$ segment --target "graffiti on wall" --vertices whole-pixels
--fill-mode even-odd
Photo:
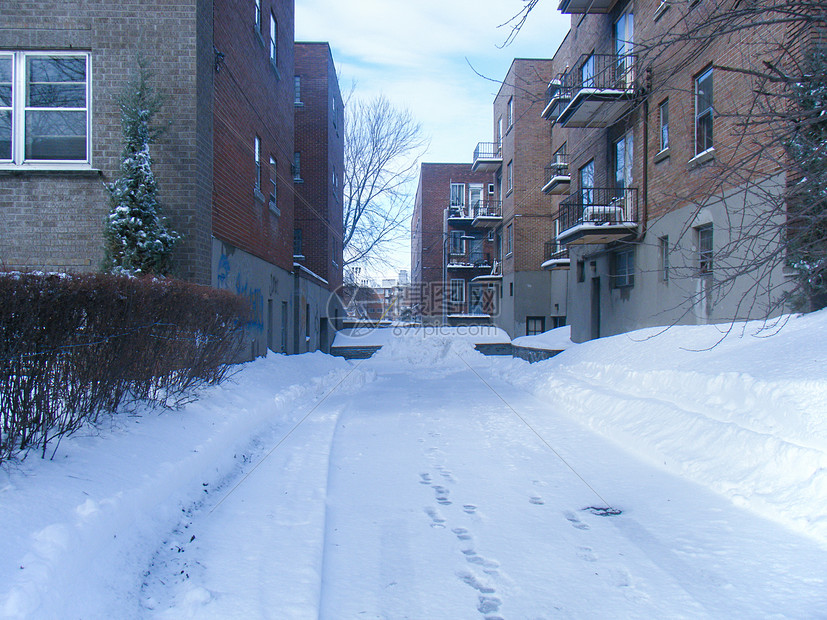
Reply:
[[[251,316],[247,328],[254,331],[263,332],[265,327],[264,306],[264,297],[261,289],[250,282],[250,271],[244,260],[234,261],[232,257],[235,253],[234,249],[223,244],[216,272],[216,284],[217,288],[231,291],[249,301],[251,310]],[[271,290],[273,284],[271,276]]]

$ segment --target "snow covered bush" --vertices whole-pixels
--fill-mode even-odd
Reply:
[[[225,377],[242,341],[240,337],[249,312],[245,300],[228,292],[177,281],[94,274],[79,276],[31,274],[3,274],[0,279],[0,366],[0,462],[18,453],[36,448],[45,456],[49,443],[128,403],[139,400],[170,407],[192,398],[194,388],[219,382]]]
[[[160,135],[161,129],[153,124],[154,117],[161,107],[162,99],[149,84],[150,74],[144,61],[139,60],[138,76],[120,103],[124,147],[121,165],[121,176],[113,183],[106,185],[110,195],[111,209],[105,228],[105,252],[104,267],[106,271],[117,274],[141,274],[166,275],[170,272],[172,251],[180,235],[169,227],[162,215],[157,195],[158,189],[153,170],[149,147]]]

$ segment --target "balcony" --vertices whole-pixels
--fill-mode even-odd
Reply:
[[[605,14],[610,12],[617,2],[617,0],[561,0],[558,6],[558,10],[564,14]]]
[[[570,89],[564,87],[564,82],[565,74],[562,74],[551,80],[547,88],[546,95],[547,104],[541,114],[542,117],[555,122],[562,112],[570,100]]]
[[[544,244],[544,261],[540,267],[547,270],[568,270],[570,266],[569,252],[567,248],[558,243],[555,239]]]
[[[542,188],[542,192],[549,195],[560,195],[568,192],[571,180],[568,169],[568,157],[564,154],[558,154],[555,158],[549,165],[545,167],[545,182]]]
[[[615,123],[630,110],[636,96],[634,79],[635,75],[636,55],[592,55],[583,55],[574,67],[563,76],[561,83],[556,89],[549,88],[548,116],[553,122],[567,128],[580,128],[607,127]]]
[[[490,270],[492,265],[490,254],[486,253],[472,251],[467,247],[462,251],[455,249],[449,251],[447,263],[446,267],[448,271],[467,271],[481,269]]]
[[[614,188],[584,188],[572,194],[560,203],[559,232],[555,238],[558,243],[566,245],[593,244],[604,244],[635,234],[638,228],[638,195],[637,188],[618,189]]]
[[[484,142],[480,142],[475,149],[472,166],[472,171],[494,172],[503,165],[501,143]]]
[[[487,200],[474,206],[472,210],[474,217],[472,226],[476,228],[492,228],[497,226],[502,220],[502,201]]]
[[[450,205],[448,209],[448,223],[456,227],[466,226],[466,227],[471,225],[474,219],[470,208],[465,205]]]

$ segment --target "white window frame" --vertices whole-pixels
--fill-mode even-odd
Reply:
[[[450,301],[453,303],[465,303],[465,285],[466,283],[464,279],[452,279],[450,281]],[[455,295],[458,291],[459,295]]]
[[[659,114],[660,136],[660,151],[666,151],[669,147],[669,102],[668,98],[659,104]]]
[[[458,207],[464,209],[466,203],[465,196],[466,195],[464,183],[451,183],[450,186],[449,207]]]
[[[512,255],[513,251],[513,223],[509,223],[506,228],[506,257]]]
[[[514,121],[513,106],[513,97],[510,97],[507,104],[507,128],[510,129],[513,125]]]
[[[278,43],[278,23],[272,11],[270,14],[270,23],[269,54],[270,60],[274,67],[278,67],[278,51],[277,47]]]
[[[270,175],[271,193],[269,197],[269,208],[278,212],[277,201],[277,162],[272,156],[269,158],[270,170]]]
[[[254,164],[255,168],[254,177],[254,188],[257,193],[261,193],[261,180],[262,176],[261,171],[261,140],[257,134],[254,139]]]
[[[11,112],[11,159],[0,159],[0,169],[9,170],[68,170],[91,169],[92,135],[92,70],[91,55],[87,52],[70,51],[66,50],[56,51],[10,51],[0,50],[0,58],[11,59],[12,73],[12,96],[11,107],[3,106],[0,111]],[[27,59],[36,57],[70,57],[83,58],[85,62],[85,108],[29,108],[25,105],[27,97],[26,66]],[[63,160],[59,159],[26,159],[25,151],[26,143],[26,130],[25,126],[26,114],[29,109],[40,111],[51,111],[67,110],[77,112],[85,112],[85,131],[86,150],[84,159]]]
[[[508,162],[507,167],[507,176],[506,180],[507,184],[507,194],[510,194],[513,190],[513,160]]]
[[[695,78],[695,139],[694,152],[696,156],[706,152],[712,149],[714,145],[714,102],[713,104],[714,92],[713,69],[714,68],[710,67]],[[701,84],[709,77],[710,89],[707,106],[701,109]],[[702,122],[709,124],[709,144],[704,140],[703,148],[699,148],[699,131]]]

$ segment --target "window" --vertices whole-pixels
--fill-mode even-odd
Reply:
[[[507,193],[513,192],[513,161],[509,161],[507,165]]]
[[[585,282],[585,260],[578,260],[576,264],[576,272],[577,282],[581,283]]]
[[[556,150],[552,156],[552,163],[553,173],[556,175],[567,175],[568,173],[567,143],[564,142],[560,148]]]
[[[67,167],[89,162],[90,93],[89,58],[87,54],[53,52],[45,53],[21,52],[0,52],[0,162],[10,165],[37,164],[59,167]]]
[[[513,224],[508,224],[506,230],[506,256],[511,255],[513,251]]]
[[[301,174],[301,155],[299,151],[294,152],[293,165],[293,173],[294,181],[300,182],[302,181]]]
[[[612,283],[615,288],[630,287],[634,285],[634,248],[628,248],[614,253],[612,257]]]
[[[503,256],[503,239],[502,234],[498,231],[496,238],[496,255],[498,260],[501,260]]]
[[[277,33],[277,22],[275,17],[271,12],[270,21],[270,51],[269,53],[271,62],[275,66],[277,66],[278,57],[277,54],[277,46],[278,42]]]
[[[661,275],[661,280],[666,283],[669,279],[669,240],[668,236],[659,237],[659,259]]]
[[[487,241],[490,242],[494,242],[495,238],[495,234],[493,228],[488,231],[487,237]]]
[[[589,206],[593,204],[594,188],[594,160],[591,160],[579,170],[579,183],[581,196],[581,200],[584,206]]]
[[[615,24],[614,32],[616,61],[616,80],[618,88],[627,88],[631,86],[633,81],[633,58],[631,54],[633,50],[634,30],[634,18],[632,10],[628,10],[622,14]]]
[[[501,114],[498,119],[496,131],[497,131],[496,139],[497,145],[501,147],[502,143],[503,131],[503,118]]]
[[[464,213],[465,199],[465,185],[461,183],[450,183],[450,202],[451,212],[456,215],[461,215]]]
[[[702,277],[711,276],[713,268],[713,226],[709,224],[704,226],[697,228],[698,256],[698,267],[699,273]]]
[[[331,99],[331,111],[333,127],[337,129],[338,117],[337,119],[338,113],[337,115],[336,99],[334,95]]]
[[[261,194],[261,162],[260,157],[261,145],[259,136],[255,136],[254,143],[254,159],[255,167],[254,188],[257,194]]]
[[[580,71],[580,77],[581,87],[585,88],[594,87],[595,85],[595,62],[594,55],[590,54],[581,66]]]
[[[331,164],[332,168],[332,186],[334,189],[337,188],[338,182],[337,177],[337,173],[336,169],[335,164]]]
[[[695,140],[696,144],[695,151],[696,155],[703,153],[713,147],[713,72],[711,68],[699,76],[696,80],[695,107]]]
[[[269,198],[269,206],[271,210],[278,211],[277,204],[277,161],[271,156],[269,160],[270,170],[270,178],[271,192]]]
[[[623,196],[623,190],[632,186],[633,148],[633,134],[631,130],[615,143],[615,187],[618,191],[618,196]]]
[[[301,76],[296,75],[298,76],[294,76],[294,105],[300,106],[303,105],[301,98]]]
[[[514,295],[514,283],[512,282],[509,283],[510,296],[513,297]]]
[[[489,183],[488,186],[488,194],[489,196],[493,196],[495,193],[495,184],[493,183]]]
[[[255,0],[255,20],[254,22],[257,35],[261,33],[262,17],[261,0]]]
[[[455,255],[460,255],[464,254],[464,247],[462,238],[463,232],[455,230],[450,232],[450,254]]]
[[[669,148],[669,104],[668,99],[659,104],[660,134],[660,150],[662,151]]]
[[[293,248],[293,252],[294,258],[303,256],[303,250],[302,229],[297,228],[294,229]]]
[[[461,303],[465,301],[465,281],[462,279],[451,279],[450,284],[450,299],[452,303]]]
[[[535,317],[527,316],[526,319],[526,335],[531,336],[541,334],[545,331],[545,317]]]
[[[512,127],[514,121],[513,110],[513,97],[508,99],[507,110],[507,125],[509,129]]]

